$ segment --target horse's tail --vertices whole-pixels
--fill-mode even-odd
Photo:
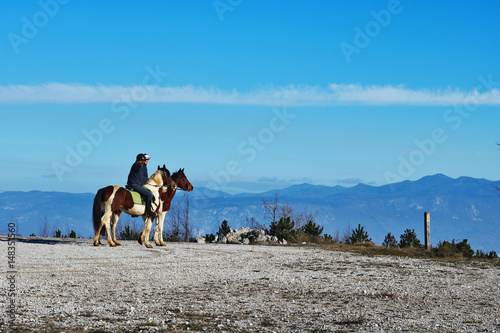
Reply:
[[[102,204],[105,191],[105,188],[101,188],[97,193],[94,199],[93,208],[93,223],[95,233],[100,228],[102,216],[104,215],[104,213],[102,209]]]

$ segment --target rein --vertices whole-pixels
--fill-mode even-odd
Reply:
[[[184,199],[185,195],[186,197],[187,191],[184,191],[184,193],[183,197],[180,202],[178,206],[173,210],[169,210],[169,212],[172,212],[178,209],[182,203]]]

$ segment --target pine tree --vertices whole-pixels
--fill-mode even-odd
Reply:
[[[370,239],[368,235],[364,230],[364,226],[363,228],[359,223],[358,226],[355,230],[354,229],[349,240],[349,241],[351,244],[358,243],[362,243],[371,241],[371,237]]]
[[[295,239],[296,233],[294,229],[295,223],[290,217],[283,217],[278,221],[271,222],[270,229],[270,235],[275,236],[280,240],[285,240],[292,243]]]
[[[410,230],[411,229],[406,229],[402,235],[400,236],[400,240],[399,245],[401,248],[414,247],[420,247],[422,246],[419,239],[418,239],[414,229]]]
[[[309,220],[308,223],[303,226],[300,230],[300,232],[302,232],[313,237],[319,237],[323,231],[323,227],[319,226],[321,225],[317,225],[311,220]]]
[[[227,220],[224,220],[219,228],[219,230],[217,234],[220,237],[224,236],[228,234],[231,228],[229,227],[228,222]]]
[[[382,245],[387,247],[390,248],[394,248],[398,246],[396,239],[390,232],[385,236],[385,238],[382,244]]]

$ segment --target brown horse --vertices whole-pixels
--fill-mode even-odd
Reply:
[[[159,193],[160,197],[160,206],[158,207],[156,221],[154,237],[154,241],[157,246],[166,246],[166,245],[163,239],[163,226],[166,214],[170,209],[171,202],[176,193],[177,188],[189,192],[193,190],[193,186],[184,174],[184,169],[180,169],[171,176],[176,186],[175,188],[161,188]],[[149,237],[153,221],[153,218],[148,218],[145,222],[145,226],[141,234],[139,242],[149,248],[153,247],[149,244]]]
[[[146,223],[145,205],[135,204],[132,198],[130,191],[120,186],[114,185],[99,189],[95,197],[93,207],[93,222],[95,233],[93,241],[95,246],[101,245],[99,241],[103,225],[105,228],[108,244],[113,247],[121,244],[117,241],[115,231],[118,220],[122,212],[124,212],[132,216],[141,216]],[[176,186],[168,170],[164,165],[161,169],[158,165],[158,170],[152,175],[144,186],[152,191],[156,202],[161,201],[157,204],[157,208],[162,205],[161,200],[160,193],[169,189],[175,189]],[[112,229],[110,231],[110,223]]]

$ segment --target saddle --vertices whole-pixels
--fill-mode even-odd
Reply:
[[[143,205],[145,205],[145,202],[143,198],[140,193],[137,192],[132,190],[131,186],[127,185],[126,184],[126,189],[131,193],[134,204]]]

